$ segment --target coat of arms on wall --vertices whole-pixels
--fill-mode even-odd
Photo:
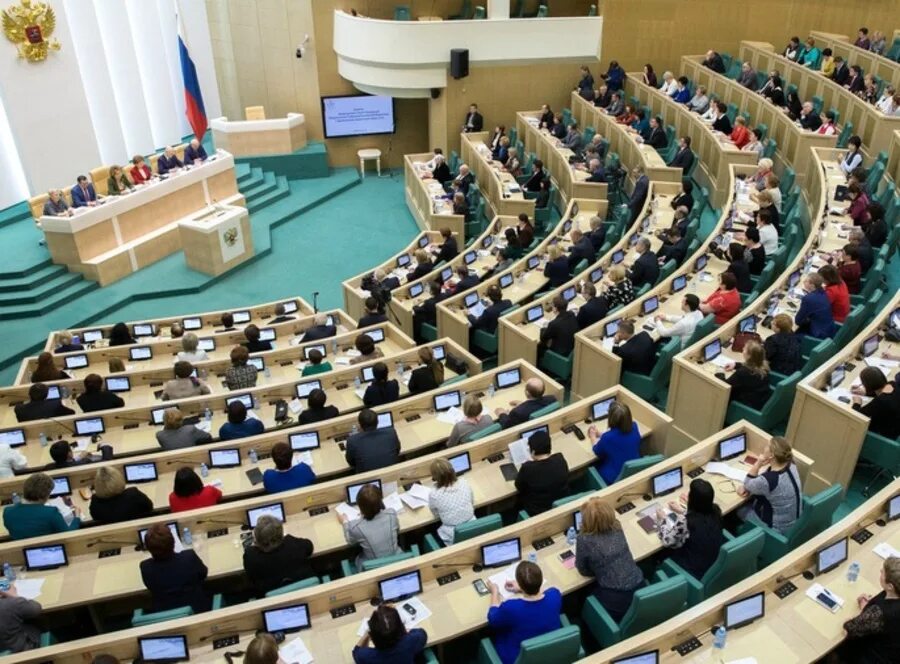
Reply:
[[[56,18],[54,11],[47,2],[34,2],[30,0],[20,0],[19,4],[11,6],[2,12],[2,23],[5,36],[17,46],[18,56],[31,62],[37,62],[45,60],[50,50],[58,51],[61,47],[57,39],[50,37],[55,29]]]

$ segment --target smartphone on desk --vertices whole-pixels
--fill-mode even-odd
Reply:
[[[490,592],[484,581],[481,579],[475,579],[472,583],[477,593],[481,596],[488,595]]]

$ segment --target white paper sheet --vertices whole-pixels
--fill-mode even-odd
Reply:
[[[334,365],[341,366],[351,366],[351,357],[338,357],[334,359]]]
[[[305,463],[312,468],[313,466],[313,459],[311,451],[303,451],[301,452],[294,452],[292,459],[292,465],[296,465],[301,462]]]
[[[521,467],[521,465],[532,458],[526,439],[520,439],[515,441],[514,441],[508,445],[511,460],[517,469]]]
[[[398,514],[406,509],[399,495],[396,491],[382,498],[385,508],[394,509]]]
[[[50,500],[48,500],[46,504],[56,508],[65,520],[68,526],[74,521],[74,511],[64,503],[61,497],[57,497]]]
[[[309,664],[315,660],[307,647],[300,637],[297,637],[292,640],[281,647],[279,651],[280,659],[285,664]]]
[[[735,363],[734,360],[727,356],[722,354],[721,354],[712,359],[711,361],[713,364],[722,368],[725,368]]]
[[[203,420],[199,421],[194,427],[204,432],[209,433],[211,432],[211,421]]]
[[[722,475],[728,478],[736,481],[743,482],[747,475],[747,471],[736,468],[726,463],[710,461],[705,465],[705,471],[714,474]]]
[[[832,592],[828,590],[822,585],[818,583],[815,583],[807,589],[806,594],[812,600],[819,606],[828,610],[835,612],[844,606],[844,600]],[[817,596],[823,593],[828,596],[838,604],[834,609],[829,609],[818,601]]]
[[[512,593],[506,590],[505,585],[507,581],[515,582],[515,572],[518,562],[516,562],[501,571],[494,574],[489,577],[489,580],[496,585],[502,598],[505,600],[515,597],[515,593]]]
[[[900,366],[900,362],[884,358],[876,357],[875,355],[865,358],[864,362],[869,366],[878,368],[887,373]]]
[[[26,599],[35,599],[40,596],[41,590],[45,580],[44,578],[30,578],[26,579],[18,579],[13,583],[19,596]]]
[[[361,386],[361,387],[354,390],[355,395],[361,400],[363,400],[366,391],[368,386],[366,384],[365,386]]]
[[[485,308],[482,302],[479,301],[474,305],[468,309],[468,313],[476,319],[480,318],[483,315]]]
[[[361,518],[361,514],[359,510],[355,507],[350,505],[345,502],[342,502],[336,506],[335,510],[337,513],[347,517],[350,521]]]
[[[288,403],[288,407],[291,413],[298,415],[303,409],[302,403],[299,398],[294,398]]]
[[[887,559],[893,557],[900,557],[900,552],[890,544],[886,542],[881,542],[872,549],[877,555],[884,559]]]
[[[465,415],[459,408],[454,406],[445,411],[439,413],[436,418],[440,422],[453,425],[465,419]]]

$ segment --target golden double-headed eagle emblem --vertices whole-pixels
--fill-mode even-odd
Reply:
[[[56,25],[56,19],[54,11],[47,2],[34,2],[30,0],[20,0],[19,4],[10,7],[3,11],[2,16],[3,31],[6,37],[16,45],[19,57],[32,62],[45,61],[50,50],[56,51],[60,49],[60,44],[57,39],[51,37]]]

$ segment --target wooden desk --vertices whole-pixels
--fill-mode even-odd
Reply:
[[[900,64],[854,45],[852,40],[849,36],[812,30],[810,34],[816,41],[816,46],[821,49],[831,48],[835,56],[841,55],[848,65],[859,65],[865,73],[870,73],[893,85],[895,89],[900,88]],[[886,51],[890,49],[892,41],[888,39]],[[898,36],[898,31],[894,30],[894,38]]]
[[[894,312],[900,307],[900,293],[895,293],[891,300],[857,336],[828,360],[801,381],[796,392],[786,434],[794,447],[818,459],[815,476],[824,485],[839,483],[845,487],[849,486],[869,424],[869,418],[852,409],[852,404],[839,401],[838,397],[859,383],[859,373],[870,363],[880,367],[890,382],[897,374],[897,362],[884,359],[881,355],[886,352],[895,357],[900,356],[900,343],[889,341],[883,336]],[[868,359],[863,357],[863,342],[877,334],[881,336],[877,351]],[[835,386],[830,385],[831,372],[840,367],[846,370],[845,378]],[[832,444],[839,439],[840,445]]]
[[[461,133],[461,146],[460,153],[462,162],[468,165],[486,200],[493,210],[493,215],[508,215],[517,217],[521,213],[527,214],[530,218],[534,219],[535,199],[526,199],[522,188],[511,174],[502,169],[502,164],[493,160],[487,141],[489,137],[489,132]],[[519,155],[524,164],[524,155]]]
[[[42,216],[40,222],[53,261],[104,285],[117,280],[180,249],[177,221],[206,207],[214,201],[243,204],[243,198],[238,191],[234,170],[234,157],[221,149],[204,164],[180,170],[165,179],[138,186],[128,195],[104,197],[102,204],[95,207],[76,208],[72,217]]]
[[[251,258],[255,254],[251,226],[248,211],[243,206],[225,205],[215,205],[209,210],[205,210],[181,220],[178,225],[179,237],[185,260],[189,268],[213,276],[219,276]]]
[[[404,155],[404,173],[405,193],[407,205],[420,230],[425,231],[438,230],[443,227],[449,227],[460,239],[465,237],[465,216],[452,214],[452,202],[446,198],[446,193],[440,183],[433,179],[423,177],[427,172],[423,165],[434,156],[430,154]]]
[[[222,326],[220,317],[226,313],[233,313],[236,309],[189,314],[185,315],[126,322],[131,331],[135,324],[151,324],[157,329],[159,336],[171,336],[169,327],[176,322],[184,324],[185,319],[199,318],[200,329],[187,330],[201,337],[215,334]],[[254,322],[261,327],[274,316],[274,309],[277,304],[284,304],[290,311],[289,315],[306,316],[314,314],[314,308],[299,296],[289,299],[254,305],[244,309],[250,314],[250,322]],[[107,342],[113,324],[96,325],[96,326],[73,328],[64,332],[80,336],[83,340],[85,332],[98,330],[105,339],[92,346],[102,346]],[[49,332],[44,350],[51,352],[60,344],[59,336],[63,330]]]
[[[885,542],[900,550],[900,521],[892,521],[883,526],[872,522],[886,517],[888,501],[900,491],[900,479],[894,482],[830,528],[814,537],[780,560],[733,586],[661,624],[580,661],[589,664],[597,664],[658,648],[662,664],[734,661],[753,656],[758,662],[819,662],[844,639],[843,623],[859,614],[856,598],[860,593],[875,594],[881,591],[879,577],[884,560],[874,552],[876,546]],[[728,633],[725,650],[717,653],[712,647],[711,627],[721,624],[725,605],[764,591],[765,617]],[[815,568],[817,551],[859,531],[863,523],[873,536],[862,544],[848,539],[848,560],[811,581],[801,577],[801,571]],[[812,583],[819,583],[841,598],[845,604],[832,614],[805,595]],[[694,635],[703,645],[683,658],[672,649]],[[846,578],[848,565],[855,561],[861,565],[858,581],[851,583]],[[798,588],[782,600],[774,591],[784,585],[787,578]]]
[[[238,157],[254,155],[284,154],[296,152],[306,146],[307,140],[305,117],[302,113],[288,113],[286,117],[260,120],[243,120],[229,121],[227,117],[213,118],[210,123],[215,144],[218,148],[225,150]]]

